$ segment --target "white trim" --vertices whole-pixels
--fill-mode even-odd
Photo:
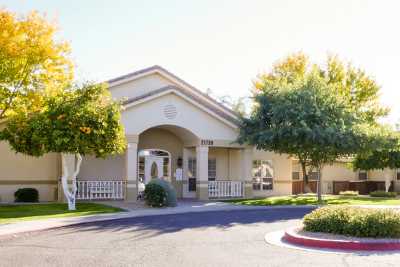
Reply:
[[[238,126],[222,117],[204,106],[183,94],[177,90],[172,88],[167,90],[166,90],[159,93],[155,94],[125,105],[125,109],[121,112],[123,112],[127,109],[144,103],[149,101],[163,96],[172,93],[183,98],[184,99],[212,116],[215,117],[229,126],[234,129],[238,129]]]

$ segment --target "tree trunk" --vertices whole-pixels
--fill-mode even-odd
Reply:
[[[317,178],[318,176],[317,183],[317,202],[320,204],[322,204],[322,185],[321,187],[322,183],[322,176],[321,169],[323,168],[319,167],[317,169]]]
[[[306,163],[302,161],[300,163],[301,165],[303,177],[303,192],[306,193],[311,193],[312,191],[309,185],[309,181],[307,172]]]
[[[71,177],[72,182],[72,186],[71,191],[69,190],[68,183],[68,177],[70,177],[69,170],[66,160],[66,154],[62,153],[61,155],[62,159],[63,174],[62,178],[61,178],[63,191],[68,203],[68,209],[71,210],[76,210],[76,195],[77,189],[76,178],[78,173],[79,173],[82,160],[82,158],[80,154],[76,154],[74,155],[74,159],[76,159],[76,165],[74,161],[74,170]]]
[[[389,169],[387,168],[386,168],[382,171],[384,172],[385,184],[385,191],[388,192],[389,192],[390,186],[391,186],[392,176]]]

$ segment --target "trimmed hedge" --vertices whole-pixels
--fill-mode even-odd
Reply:
[[[37,189],[33,188],[20,188],[14,193],[15,201],[16,202],[38,202],[39,200],[39,193]]]
[[[357,191],[340,191],[339,194],[341,196],[358,196],[359,194],[359,192]]]
[[[157,184],[151,183],[150,183],[146,185],[144,193],[144,197],[146,204],[152,207],[161,207],[166,206],[167,200],[167,196],[165,191],[163,187]]]
[[[396,211],[383,209],[348,207],[329,206],[317,209],[303,217],[304,231],[317,232],[336,234],[358,237],[383,238],[400,238],[400,213]]]
[[[395,192],[389,192],[383,191],[379,190],[381,191],[376,191],[370,192],[370,196],[373,197],[382,197],[393,198],[397,196],[397,193]]]

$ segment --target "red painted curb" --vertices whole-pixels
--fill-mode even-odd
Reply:
[[[400,250],[400,242],[392,242],[388,241],[376,242],[343,240],[318,239],[300,235],[296,233],[293,229],[286,231],[283,239],[289,243],[303,246],[317,248],[323,248],[343,250],[352,250],[375,251],[387,251]]]

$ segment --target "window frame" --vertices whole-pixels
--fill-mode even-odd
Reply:
[[[264,160],[256,159],[252,161],[252,186],[253,190],[258,192],[269,191],[273,191],[274,187],[273,185],[274,179],[274,174],[273,161],[271,160]],[[271,170],[267,172],[267,169],[263,170],[263,164],[270,166]]]
[[[208,181],[216,181],[217,179],[217,162],[216,158],[209,158],[208,161]],[[210,166],[213,166],[213,168],[210,168]]]
[[[358,180],[361,181],[367,181],[368,179],[368,172],[365,170],[359,170],[358,173]],[[361,174],[365,174],[365,178],[362,178],[361,180],[360,175]]]

